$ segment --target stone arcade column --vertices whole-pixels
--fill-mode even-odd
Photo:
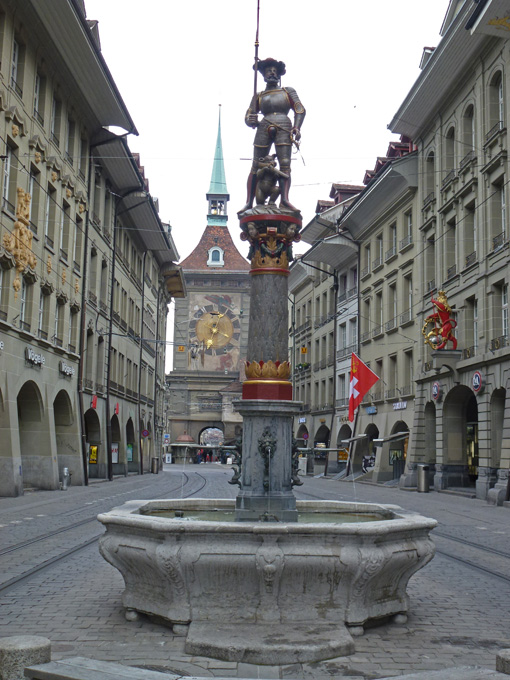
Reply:
[[[300,403],[292,401],[291,367],[288,361],[288,285],[289,261],[292,257],[292,242],[300,239],[298,232],[302,225],[300,213],[293,211],[260,205],[241,214],[240,221],[242,232],[241,239],[250,242],[251,275],[251,293],[248,349],[242,398],[235,406],[243,417],[242,467],[239,482],[241,489],[236,500],[236,521],[297,521],[296,502],[291,486],[298,483],[293,455],[293,417],[300,411]]]

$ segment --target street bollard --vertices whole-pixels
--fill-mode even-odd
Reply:
[[[51,641],[45,637],[26,635],[19,636],[5,637],[0,640],[0,677],[3,680],[25,680],[24,669],[31,665],[47,663],[51,661]]]
[[[63,468],[62,479],[62,490],[67,490],[69,485],[70,485],[70,481],[71,475],[69,471],[69,468],[65,467]]]
[[[429,477],[428,477],[430,466],[421,464],[422,465],[418,465],[418,470],[417,491],[421,493],[429,493]]]

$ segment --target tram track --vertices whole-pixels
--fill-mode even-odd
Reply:
[[[0,593],[4,593],[43,571],[98,542],[105,531],[101,532],[60,553],[49,558],[0,584]],[[54,536],[68,532],[82,526],[96,522],[99,512],[95,512],[93,516],[82,520],[45,534],[9,547],[0,551],[0,556],[20,550],[36,543],[50,539]],[[185,472],[181,472],[186,481],[163,494],[159,493],[145,500],[149,501],[155,498],[164,498],[170,496],[180,489],[182,490],[190,481],[190,476]],[[194,471],[194,476],[201,479],[199,487],[185,494],[181,493],[180,498],[189,498],[199,493],[207,484],[208,480],[200,473]]]

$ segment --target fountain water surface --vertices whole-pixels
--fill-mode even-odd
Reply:
[[[292,400],[291,368],[288,362],[287,278],[293,243],[298,240],[302,217],[289,201],[291,143],[297,141],[305,110],[293,88],[279,88],[279,77],[285,73],[285,64],[269,59],[257,62],[268,88],[253,99],[246,118],[247,124],[257,128],[253,166],[248,181],[248,203],[239,214],[242,240],[250,242],[251,292],[248,352],[242,398],[236,407],[243,418],[243,438],[233,482],[241,486],[235,502],[229,500],[189,499],[157,501],[133,501],[98,517],[107,529],[100,542],[101,555],[122,573],[126,586],[122,597],[128,619],[136,618],[139,612],[152,615],[171,625],[175,634],[185,635],[187,653],[261,664],[276,664],[317,661],[354,652],[353,635],[360,635],[368,620],[390,617],[404,623],[408,606],[406,588],[410,577],[434,556],[434,546],[428,534],[436,522],[393,506],[323,501],[296,501],[292,487],[302,482],[297,475],[297,449],[292,437],[294,416],[300,412],[301,404]],[[298,522],[299,512],[367,516],[364,522]],[[186,515],[208,511],[227,511],[236,521],[186,520]],[[287,115],[292,108],[295,117],[293,126]],[[278,209],[274,203],[279,192],[282,200]],[[157,516],[164,509],[173,517]],[[274,141],[276,155],[268,155]],[[213,323],[211,333],[219,330]]]

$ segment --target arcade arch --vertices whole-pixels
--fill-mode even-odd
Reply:
[[[137,472],[139,467],[138,452],[136,444],[136,439],[134,425],[131,417],[129,418],[126,424],[126,455],[128,472]]]
[[[48,423],[44,423],[45,417],[42,396],[36,383],[30,380],[22,386],[17,396],[18,424],[23,486],[47,489],[55,488],[56,482],[52,464],[51,445]]]
[[[67,466],[76,484],[83,478],[82,462],[80,451],[80,433],[78,421],[74,418],[72,403],[68,393],[64,388],[57,393],[53,403],[58,469],[60,478],[62,478],[63,468]]]
[[[86,411],[84,416],[85,424],[85,434],[88,450],[88,470],[90,478],[101,478],[106,477],[106,463],[105,452],[101,444],[101,430],[99,418],[95,409],[91,408]]]
[[[123,461],[123,452],[121,449],[121,430],[118,417],[115,413],[111,418],[111,431],[112,453],[112,470],[113,474],[125,474],[125,467]]]
[[[495,389],[491,396],[490,408],[491,428],[490,468],[500,468],[502,437],[504,420],[504,411],[506,395],[506,390],[502,388]]]
[[[470,388],[463,385],[456,385],[446,396],[443,409],[443,460],[446,488],[458,486],[474,486],[478,473],[478,407],[476,397]]]

